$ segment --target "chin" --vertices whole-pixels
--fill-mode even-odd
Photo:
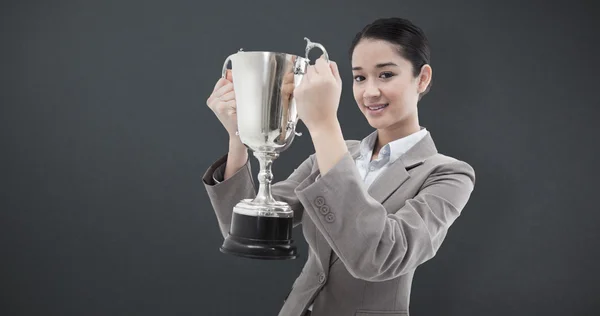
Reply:
[[[388,119],[383,118],[382,119],[370,120],[367,119],[368,122],[370,126],[376,129],[382,129],[387,127],[391,125],[391,124]]]

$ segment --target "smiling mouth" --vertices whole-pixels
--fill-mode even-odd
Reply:
[[[379,111],[387,107],[390,104],[376,104],[378,105],[365,106],[368,110],[373,111]]]

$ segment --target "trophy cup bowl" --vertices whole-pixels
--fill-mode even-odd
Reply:
[[[228,63],[231,62],[235,95],[238,126],[237,134],[244,145],[251,150],[259,163],[260,169],[258,174],[259,188],[255,199],[242,199],[234,208],[229,233],[220,249],[223,253],[256,259],[296,259],[297,249],[292,240],[293,218],[293,210],[286,202],[274,200],[271,191],[271,183],[273,179],[271,168],[273,161],[290,146],[295,136],[300,134],[295,131],[298,118],[293,92],[300,83],[310,62],[308,55],[310,50],[316,47],[323,51],[325,58],[329,61],[325,47],[306,38],[307,44],[304,57],[285,53],[252,51],[246,52],[241,50],[227,58],[223,66],[222,77],[226,72]]]

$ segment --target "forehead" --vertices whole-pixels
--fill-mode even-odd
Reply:
[[[362,39],[356,46],[352,54],[352,67],[361,67],[366,68],[373,67],[377,64],[387,62],[393,62],[400,66],[404,65],[408,62],[398,53],[398,46],[383,40],[369,39]]]

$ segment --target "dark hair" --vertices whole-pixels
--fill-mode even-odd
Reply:
[[[415,77],[419,75],[423,65],[430,63],[430,49],[428,40],[423,31],[417,26],[407,19],[394,17],[390,18],[384,18],[378,19],[364,27],[354,38],[349,50],[350,60],[357,44],[363,39],[370,39],[383,40],[398,46],[398,51],[400,55],[409,61],[413,67],[413,76]],[[421,97],[429,91],[432,82],[420,96]]]

